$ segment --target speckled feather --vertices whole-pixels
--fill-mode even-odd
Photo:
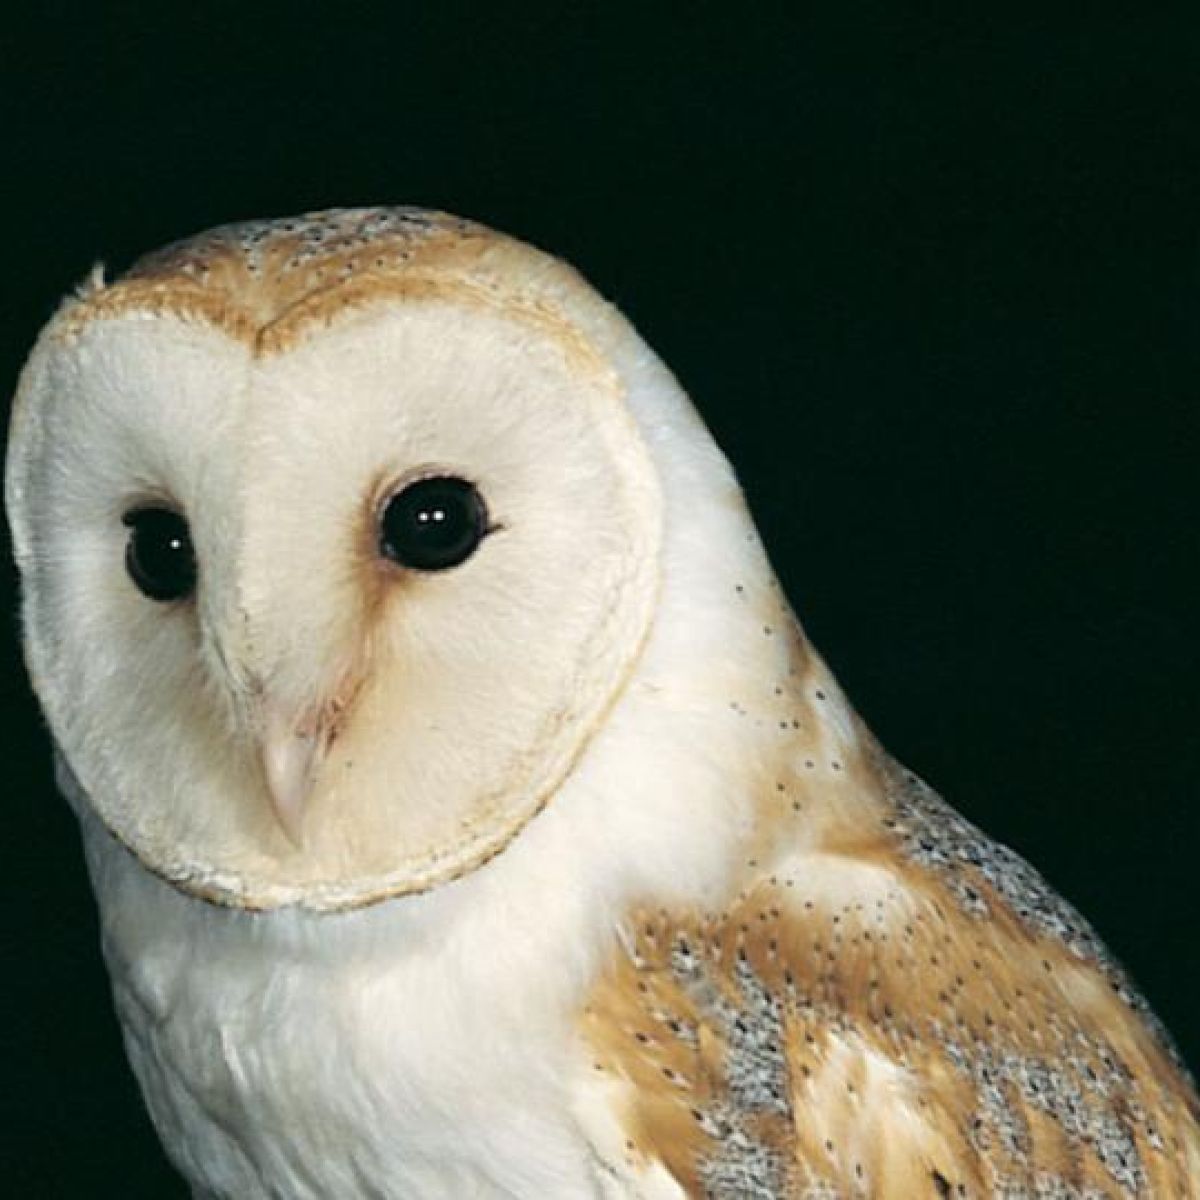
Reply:
[[[860,725],[838,761],[812,740],[813,712],[829,700],[828,685],[802,668],[808,654],[796,628],[790,667],[766,695],[734,702],[744,719],[780,729],[775,785],[745,800],[758,813],[756,851],[744,862],[734,894],[723,906],[682,911],[648,905],[630,914],[618,950],[580,1020],[597,1075],[611,1082],[626,1135],[623,1169],[636,1178],[658,1161],[694,1196],[719,1198],[948,1197],[1192,1197],[1200,1171],[1200,1103],[1167,1035],[1083,918],[1015,853],[991,841],[883,752]],[[852,781],[850,793],[826,786],[833,775]]]
[[[284,219],[238,222],[213,229],[146,254],[111,285],[98,275],[86,283],[59,329],[68,334],[83,323],[122,312],[169,312],[209,321],[252,345],[259,354],[274,354],[289,347],[314,324],[390,293],[452,288],[460,299],[473,290],[488,301],[538,312],[554,321],[552,308],[541,303],[546,274],[571,274],[565,265],[547,257],[531,261],[526,247],[473,221],[411,206],[324,210]]]

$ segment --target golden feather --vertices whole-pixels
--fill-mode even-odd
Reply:
[[[746,801],[754,816],[752,846],[725,901],[705,911],[672,911],[651,905],[629,914],[621,949],[588,999],[580,1021],[595,1073],[611,1082],[626,1136],[624,1170],[633,1178],[659,1162],[695,1197],[825,1197],[1190,1197],[1200,1172],[1197,1096],[1166,1035],[1084,920],[1016,854],[990,841],[881,750],[860,723],[832,759],[823,707],[834,685],[795,629],[789,665],[781,678],[741,708],[746,719],[774,722],[780,732],[776,769]]]

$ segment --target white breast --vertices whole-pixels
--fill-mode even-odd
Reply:
[[[263,916],[219,910],[186,898],[144,872],[102,829],[87,823],[84,834],[104,918],[105,947],[129,1052],[162,1140],[181,1171],[201,1192],[242,1200],[347,1197],[592,1197],[601,1194],[589,1151],[569,1112],[576,1053],[560,986],[521,966],[511,938],[489,962],[464,958],[465,939],[417,933],[416,924],[380,910],[322,917],[280,912]]]

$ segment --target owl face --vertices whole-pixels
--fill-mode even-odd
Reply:
[[[458,877],[500,852],[563,782],[628,679],[647,635],[657,589],[660,525],[659,486],[617,373],[539,281],[567,273],[542,255],[471,227],[423,218],[363,231],[369,214],[331,214],[288,226],[238,228],[183,247],[67,305],[43,335],[22,379],[8,462],[8,503],[24,580],[28,663],[61,751],[100,820],[148,867],[190,893],[246,907],[346,908]],[[600,304],[571,279],[575,303]]]

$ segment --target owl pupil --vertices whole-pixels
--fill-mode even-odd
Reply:
[[[192,593],[196,585],[197,567],[188,524],[182,515],[169,509],[148,507],[132,510],[122,520],[129,530],[125,559],[127,572],[138,589],[151,600],[167,602],[183,598]]]
[[[457,566],[472,554],[488,531],[487,514],[482,497],[476,488],[465,480],[450,475],[419,480],[404,488],[388,501],[380,521],[380,551],[389,560],[414,570],[437,571]]]

